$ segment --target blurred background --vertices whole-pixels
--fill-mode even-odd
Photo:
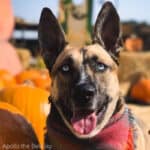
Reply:
[[[0,40],[4,42],[0,46],[0,68],[6,69],[15,75],[26,69],[33,68],[41,68],[45,67],[43,61],[40,56],[40,53],[38,41],[38,34],[37,32],[40,15],[43,7],[47,7],[51,8],[53,12],[62,26],[67,36],[68,41],[73,45],[79,46],[90,43],[92,31],[97,15],[100,10],[102,5],[106,0],[54,0],[56,1],[48,0],[33,0],[29,1],[25,0],[3,0],[1,5],[0,18],[1,23],[0,26]],[[150,16],[148,12],[150,6],[150,2],[146,0],[141,1],[131,0],[133,1],[125,0],[110,0],[116,8],[120,16],[121,20],[122,36],[123,40],[122,51],[120,59],[120,63],[119,78],[121,83],[122,91],[123,95],[127,95],[131,85],[142,77],[149,78],[150,74]],[[17,52],[16,55],[13,53]]]
[[[92,27],[95,22],[98,13],[101,7],[105,0],[54,0],[56,1],[48,0],[33,0],[29,2],[25,0],[20,1],[16,0],[12,0],[11,4],[12,4],[13,13],[15,22],[14,31],[12,37],[13,43],[18,47],[23,46],[30,49],[31,53],[35,55],[37,54],[36,50],[38,49],[37,38],[37,27],[41,11],[43,7],[47,7],[51,8],[54,13],[63,27],[71,43],[80,44],[88,43],[90,39],[89,36],[92,32]],[[146,51],[150,49],[150,29],[149,25],[150,21],[150,17],[148,12],[145,12],[149,10],[150,4],[147,0],[141,1],[132,0],[131,2],[127,0],[112,0],[119,13],[121,19],[123,32],[123,38],[125,42],[125,46],[129,50],[133,49],[136,51],[142,50]],[[130,37],[137,40],[135,46],[131,46],[127,39]],[[81,39],[78,38],[80,32]]]
[[[46,116],[49,111],[47,104],[47,98],[50,93],[50,85],[51,79],[40,55],[40,50],[38,42],[38,37],[37,30],[41,11],[43,7],[50,7],[62,26],[66,34],[68,41],[73,45],[80,46],[91,42],[90,36],[91,36],[93,27],[98,13],[105,0],[31,0],[1,0],[0,5],[0,101],[9,102],[22,110],[26,117],[26,107],[19,103],[17,98],[13,96],[16,92],[7,93],[7,88],[15,88],[22,85],[26,85],[32,87],[39,88],[48,92],[45,97],[38,101],[37,110],[39,107],[39,117],[43,113],[40,129],[36,127],[37,122],[33,122],[28,112],[27,118],[31,121],[33,126],[38,134],[40,143],[43,144],[43,128]],[[142,112],[137,107],[137,114],[141,116],[145,116],[144,121],[148,122],[150,128],[150,118],[144,114],[146,113],[150,113],[150,107],[148,106],[150,103],[150,12],[149,14],[150,6],[150,1],[146,0],[110,0],[116,8],[121,18],[121,23],[123,42],[121,50],[120,59],[119,78],[122,95],[125,96],[128,103],[140,104],[140,106],[146,106]],[[20,100],[26,101],[23,94]],[[28,95],[28,99],[35,99]]]
[[[102,5],[106,0],[54,0],[56,1],[48,0],[30,0],[32,1],[24,0],[7,0],[0,3],[4,3],[1,6],[3,10],[0,13],[0,19],[1,23],[0,32],[0,37],[8,41],[11,45],[16,50],[20,60],[21,60],[21,64],[16,60],[11,64],[12,55],[9,61],[9,66],[8,63],[8,58],[6,62],[7,53],[4,57],[4,49],[3,52],[1,47],[1,56],[3,60],[3,64],[14,74],[18,73],[22,70],[27,69],[31,67],[44,67],[44,64],[40,56],[39,51],[38,36],[37,32],[40,15],[43,7],[47,7],[51,8],[53,12],[62,26],[67,36],[69,42],[73,45],[79,46],[90,43],[92,31],[97,15],[100,10]],[[110,0],[116,8],[119,14],[121,19],[121,24],[123,41],[122,54],[121,52],[120,63],[119,78],[121,83],[122,91],[123,95],[127,95],[129,88],[135,81],[144,76],[149,78],[150,74],[150,15],[148,11],[150,7],[150,2],[146,0],[141,1],[131,0],[133,1],[125,0]],[[15,61],[17,65],[14,70],[13,65]],[[7,45],[8,49],[13,49],[11,48]]]
[[[78,45],[83,45],[86,43],[90,43],[90,37],[92,33],[92,28],[95,22],[98,13],[101,7],[105,0],[54,0],[56,1],[48,0],[32,0],[29,2],[25,0],[17,1],[19,0],[7,0],[2,2],[1,8],[0,15],[1,26],[0,24],[0,39],[8,40],[14,47],[18,49],[23,48],[28,49],[28,52],[33,56],[39,56],[39,47],[38,43],[37,34],[38,23],[41,11],[43,7],[47,7],[51,8],[53,12],[58,19],[60,23],[63,27],[67,35],[67,37],[71,44]],[[149,10],[150,4],[147,0],[137,2],[136,0],[132,0],[131,2],[127,0],[111,0],[117,9],[121,19],[123,42],[124,42],[123,47],[126,51],[132,51],[137,52],[141,51],[145,52],[150,50],[150,17],[148,12],[145,12]],[[27,62],[23,62],[25,66],[26,68]],[[18,55],[23,59],[20,55],[20,50]],[[80,33],[80,39],[78,37]],[[29,63],[35,63],[34,62]]]

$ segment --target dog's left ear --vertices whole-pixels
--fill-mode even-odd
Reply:
[[[66,44],[65,37],[63,32],[57,20],[50,9],[48,8],[44,8],[42,11],[40,19],[38,31],[39,41],[41,52],[44,59],[44,61],[46,65],[49,70],[50,72],[52,68],[52,67],[55,62],[56,59],[59,54],[64,48]]]
[[[117,56],[119,52],[118,53],[118,49],[121,45],[120,30],[120,19],[118,14],[115,8],[111,2],[106,2],[102,7],[101,11],[100,12],[98,15],[94,29],[93,38],[93,43],[98,43],[104,47],[107,51],[115,56]]]

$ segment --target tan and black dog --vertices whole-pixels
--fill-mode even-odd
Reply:
[[[51,97],[49,99],[50,103],[52,103],[51,111],[47,120],[47,132],[45,138],[45,149],[48,149],[48,145],[51,145],[53,150],[146,150],[146,144],[144,135],[137,122],[125,104],[123,99],[119,93],[119,84],[117,75],[118,69],[118,57],[120,45],[120,20],[115,8],[110,2],[106,2],[103,6],[97,18],[93,34],[92,41],[93,41],[91,45],[80,47],[73,47],[67,43],[64,34],[56,19],[52,13],[48,8],[44,8],[41,15],[39,26],[39,39],[43,57],[46,65],[51,75],[52,81]]]

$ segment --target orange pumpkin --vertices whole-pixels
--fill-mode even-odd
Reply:
[[[0,77],[0,89],[1,91],[4,87],[4,83],[2,79]]]
[[[44,70],[30,69],[31,70],[26,70],[17,75],[16,78],[17,83],[21,84],[26,82],[27,81],[31,81],[33,84],[34,85],[37,87],[48,90],[50,89],[51,79],[50,79],[48,71],[46,69]]]
[[[23,115],[17,108],[10,104],[5,102],[1,102],[0,100],[0,109],[4,109],[13,113],[18,114],[23,116]]]
[[[35,69],[28,69],[30,70],[25,70],[18,74],[17,74],[15,78],[16,78],[17,83],[21,84],[25,82],[27,80],[31,80],[32,81],[34,79],[39,77],[39,71]]]
[[[140,38],[133,35],[133,36],[130,37],[125,40],[125,46],[126,50],[131,51],[141,51],[143,48],[143,40]]]
[[[146,103],[150,103],[150,79],[142,78],[134,84],[132,88],[130,93],[131,97],[138,100]]]
[[[16,81],[13,76],[12,74],[5,70],[0,70],[0,79],[3,81],[4,87],[8,87],[15,86],[16,85]]]
[[[44,89],[45,89],[49,91],[50,90],[51,80],[49,75],[48,70],[44,69],[46,70],[40,70],[39,72],[40,76],[37,78],[33,79],[34,84],[38,87]]]
[[[40,144],[43,145],[44,140],[43,142],[45,124],[46,122],[46,118],[50,110],[50,106],[48,103],[48,99],[49,93],[46,91],[39,88],[31,87],[22,85],[11,88],[6,88],[0,92],[0,100],[6,102],[7,102],[13,105],[21,111],[31,123],[34,128],[39,140]]]
[[[31,147],[27,149],[36,149],[32,147],[33,145],[34,144],[38,146],[39,146],[39,143],[36,136],[34,131],[31,125],[24,117],[20,111],[18,110],[13,106],[7,103],[0,102],[0,139],[0,147],[3,149],[9,149],[11,148],[6,148],[9,146],[16,146],[13,148],[10,149],[22,149],[25,150],[27,145],[29,147]],[[24,144],[24,148],[23,146],[22,144]]]

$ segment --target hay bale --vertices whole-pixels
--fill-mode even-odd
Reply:
[[[130,82],[120,82],[120,91],[122,96],[126,96],[127,95],[130,88],[131,84]]]
[[[150,79],[150,52],[138,52],[140,53],[133,52],[129,53],[131,52],[122,52],[120,56],[120,61],[119,72],[119,76],[120,82],[125,82],[127,81],[132,82],[136,77],[144,75],[148,76]]]
[[[124,96],[127,95],[128,92],[130,87],[136,82],[138,81],[138,80],[141,76],[145,76],[149,78],[150,78],[150,52],[122,52],[120,55],[120,61],[119,72],[119,76],[121,92]]]

